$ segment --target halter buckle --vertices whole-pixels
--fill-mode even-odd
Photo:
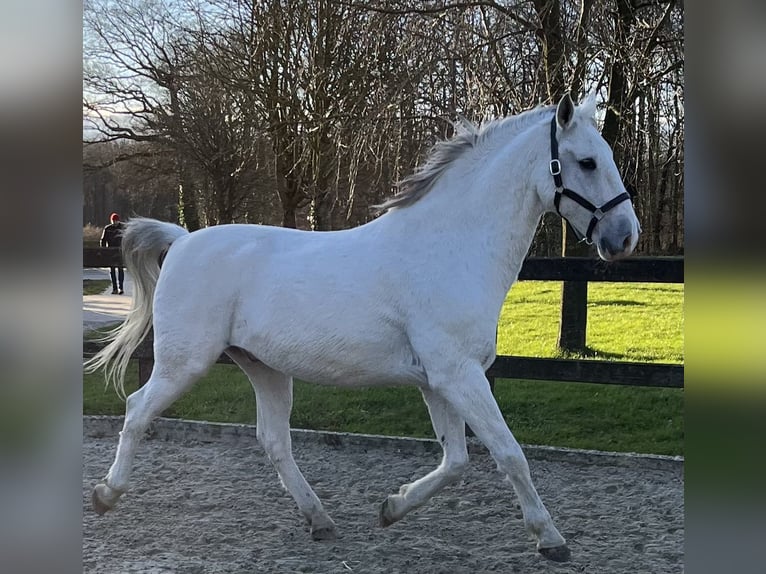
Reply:
[[[600,206],[599,208],[597,208],[592,212],[592,216],[596,219],[600,221],[604,216],[606,214],[601,210]]]
[[[557,159],[552,159],[550,162],[549,169],[552,176],[556,176],[561,174],[561,164],[559,160]]]

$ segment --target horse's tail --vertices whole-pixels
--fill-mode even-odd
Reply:
[[[133,279],[133,296],[132,305],[126,320],[99,340],[108,344],[84,364],[85,372],[92,372],[104,368],[107,387],[111,382],[120,397],[125,398],[124,383],[125,374],[130,358],[152,327],[153,303],[155,289],[160,273],[161,259],[174,241],[189,232],[177,225],[146,218],[133,218],[124,225],[121,248],[123,263]]]

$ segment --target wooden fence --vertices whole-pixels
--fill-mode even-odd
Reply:
[[[525,379],[551,381],[595,383],[654,387],[684,388],[684,365],[581,359],[557,359],[510,356],[498,356],[486,373],[493,386],[495,378]],[[684,283],[684,261],[682,257],[635,257],[608,263],[598,259],[569,257],[565,258],[529,258],[525,260],[518,280],[539,280],[601,282],[625,282]],[[106,267],[120,264],[119,250],[115,248],[83,248],[83,267]],[[153,361],[152,340],[145,340],[133,355],[138,361],[140,385],[148,379]],[[101,347],[96,343],[84,342],[84,354],[91,355]],[[228,356],[222,355],[217,362],[232,363]]]

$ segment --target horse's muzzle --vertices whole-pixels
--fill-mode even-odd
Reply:
[[[621,259],[630,255],[634,250],[638,240],[639,232],[630,221],[624,220],[620,224],[599,236],[596,245],[599,256],[606,261],[611,261]]]

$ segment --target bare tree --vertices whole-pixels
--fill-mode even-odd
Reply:
[[[206,35],[187,11],[185,19],[161,2],[144,0],[113,3],[108,0],[91,0],[85,4],[86,55],[90,64],[86,65],[84,107],[90,120],[90,126],[99,141],[127,140],[162,145],[173,152],[178,181],[179,220],[192,230],[200,226],[198,211],[199,191],[207,183],[209,193],[214,196],[213,209],[206,209],[207,223],[232,222],[235,218],[236,209],[243,196],[241,176],[255,159],[255,149],[258,139],[249,114],[241,113],[242,102],[220,83],[216,83],[206,67],[211,63]]]
[[[84,195],[83,218],[84,223],[98,226],[107,223],[110,212],[117,211],[125,218],[137,214],[164,219],[175,220],[178,212],[177,197],[174,186],[176,175],[172,159],[167,150],[150,143],[125,141],[90,143],[83,147],[83,189]]]
[[[390,194],[436,139],[449,137],[458,113],[477,122],[555,100],[566,91],[599,90],[610,95],[602,127],[635,198],[646,231],[638,248],[644,252],[677,252],[682,248],[683,82],[683,4],[677,0],[545,0],[416,2],[412,0],[278,0],[270,3],[253,0],[87,0],[85,8],[85,110],[93,123],[91,132],[103,141],[118,139],[152,143],[158,165],[170,164],[176,173],[180,219],[191,227],[231,221],[275,222],[287,226],[332,229],[357,225],[373,217],[368,207]],[[544,219],[533,245],[533,253],[550,255],[562,249],[562,227],[555,217]]]

